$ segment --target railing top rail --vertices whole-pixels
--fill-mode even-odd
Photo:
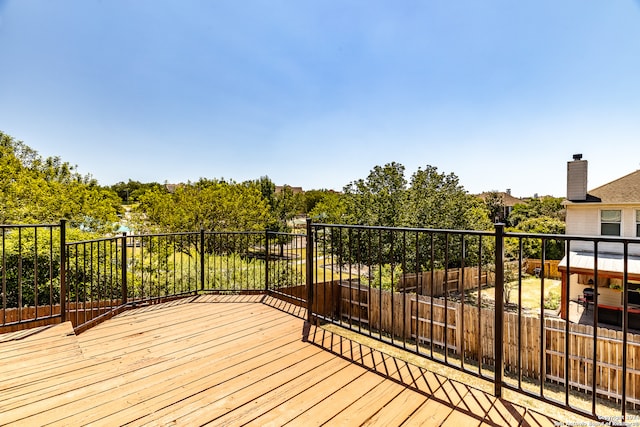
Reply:
[[[205,235],[210,235],[214,234],[219,235],[225,234],[223,235],[264,235],[265,231],[204,231]]]
[[[565,234],[555,234],[533,233],[511,232],[505,232],[503,237],[522,238],[543,238],[549,240],[560,240],[583,241],[596,242],[619,243],[625,243],[640,244],[640,238],[630,237],[606,236],[569,235]]]
[[[193,232],[170,232],[166,233],[132,234],[126,234],[127,239],[128,238],[133,238],[152,237],[156,237],[177,236],[192,235],[197,236],[201,232],[195,231]]]
[[[57,224],[0,224],[0,229],[6,229],[27,228],[58,228],[60,227],[60,223],[55,223]]]
[[[67,246],[67,247],[76,245],[92,243],[107,241],[115,241],[121,239],[121,236],[115,236],[113,237],[105,237],[93,239],[77,241],[67,242],[65,242],[65,246]]]
[[[320,227],[354,229],[365,229],[387,231],[399,231],[414,232],[437,233],[460,234],[474,235],[491,236],[495,235],[495,231],[467,230],[437,229],[406,227],[373,226],[361,225],[332,224],[320,223],[312,223],[311,226],[316,228]]]
[[[271,235],[281,235],[285,236],[302,237],[306,236],[306,234],[298,233],[279,232],[275,231],[266,231]]]

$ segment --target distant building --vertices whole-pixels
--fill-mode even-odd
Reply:
[[[181,183],[179,184],[172,184],[166,183],[165,185],[164,183],[165,188],[169,193],[173,193],[179,188],[183,187],[185,185]]]
[[[511,195],[511,189],[507,189],[506,192],[486,192],[482,193],[477,196],[484,201],[493,194],[495,194],[502,199],[502,205],[503,209],[501,215],[500,213],[500,218],[496,219],[500,222],[504,222],[511,212],[516,204],[520,204],[524,201]],[[491,218],[493,220],[496,218]]]
[[[292,193],[295,194],[300,194],[304,193],[302,187],[295,187],[287,185],[283,185],[285,186],[276,186],[275,189],[275,193],[279,194],[283,192],[285,188],[287,188],[291,189]]]

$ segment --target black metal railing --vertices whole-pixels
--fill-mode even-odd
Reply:
[[[300,260],[304,249],[305,236],[287,233],[265,232],[201,232],[139,235],[130,235],[66,244],[67,264],[67,319],[72,321],[77,330],[100,320],[102,316],[109,316],[127,307],[153,303],[202,293],[257,293],[272,292],[298,301],[305,288],[304,265]]]
[[[0,225],[0,265],[1,301],[0,326],[4,330],[21,324],[38,325],[50,318],[60,318],[60,313],[61,243],[64,239],[64,221],[60,224],[22,225]]]
[[[65,224],[29,226],[2,226],[2,327],[48,320],[71,320],[78,332],[126,308],[204,293],[268,293],[307,308],[308,321],[332,323],[428,359],[434,360],[491,382],[498,397],[504,387],[595,418],[636,416],[640,400],[640,239],[509,233],[499,223],[493,231],[470,231],[315,224],[308,220],[306,234],[268,232],[200,232],[118,236],[79,242],[66,242]],[[558,265],[559,272],[552,272],[551,264]]]
[[[306,277],[305,278],[306,270],[307,236],[304,234],[298,234],[275,232],[268,232],[267,235],[268,240],[267,245],[267,285],[266,289],[272,294],[286,299],[290,301],[295,301],[299,303],[306,303],[307,294]]]
[[[460,315],[468,311],[467,291],[476,291],[478,300],[482,300],[484,289],[487,285],[488,271],[494,277],[495,234],[490,232],[465,232],[461,231],[313,224],[312,229],[317,263],[313,264],[314,292],[311,310],[317,319],[338,324],[409,351],[459,368],[471,373],[494,380],[496,361],[487,357],[482,335],[484,324],[480,323],[481,316],[487,317],[487,311],[478,311],[473,320],[478,332],[472,337],[474,352],[468,348],[472,343],[462,341],[463,336],[455,328],[465,329],[465,317]],[[496,307],[502,305],[496,295]],[[495,322],[488,326],[494,330]]]
[[[629,419],[628,414],[637,418],[640,401],[640,334],[640,298],[640,239],[509,233],[500,224],[491,232],[353,226],[326,224],[309,224],[309,240],[313,242],[315,261],[307,263],[311,295],[308,304],[311,319],[335,324],[407,351],[491,381],[498,397],[507,388],[576,412],[602,420]],[[556,259],[562,280],[550,280],[549,257]],[[602,324],[603,314],[609,310],[619,311],[619,322]],[[539,258],[540,267],[530,274],[525,273],[532,253]],[[595,287],[593,301],[587,301],[578,295]],[[638,306],[628,303],[631,295]],[[581,319],[573,319],[578,311]]]

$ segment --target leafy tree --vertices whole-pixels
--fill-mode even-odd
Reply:
[[[2,240],[3,272],[5,279],[6,292],[5,296],[7,307],[29,306],[51,304],[58,304],[60,300],[60,233],[58,227],[51,230],[24,227],[20,229],[14,228],[7,228],[2,230]],[[80,241],[98,237],[98,235],[71,228],[67,230],[66,241]]]
[[[285,185],[278,191],[276,186],[267,176],[263,176],[258,181],[247,181],[244,185],[257,186],[263,197],[267,202],[271,211],[272,221],[267,228],[272,231],[289,232],[291,230],[288,224],[298,213],[304,213],[304,196],[301,194],[295,194],[291,186]]]
[[[129,179],[127,183],[121,181],[111,186],[110,189],[116,193],[124,203],[130,203],[138,201],[139,197],[149,190],[155,189],[161,192],[166,191],[166,187],[157,182],[143,183]]]
[[[345,222],[346,208],[345,198],[341,194],[335,193],[326,193],[314,206],[308,213],[309,217],[313,218],[316,222],[336,224]]]
[[[528,219],[532,218],[547,217],[557,219],[561,221],[565,221],[565,210],[562,205],[562,198],[548,197],[539,198],[532,199],[524,203],[517,203],[514,207],[508,218],[510,226],[518,228],[520,223]]]
[[[120,202],[116,194],[105,188],[100,187],[89,175],[83,176],[76,172],[74,167],[63,161],[58,157],[51,157],[44,159],[38,155],[36,151],[10,136],[0,132],[0,165],[3,172],[0,176],[0,223],[39,223],[56,222],[63,218],[68,219],[70,226],[103,233],[113,231],[113,226],[118,220],[117,215],[120,211]]]
[[[303,200],[302,213],[308,214],[313,211],[317,204],[323,201],[325,198],[333,196],[337,194],[333,191],[321,189],[322,190],[310,190],[305,192],[303,196]]]
[[[365,180],[360,179],[347,185],[344,189],[346,209],[346,217],[347,223],[354,224],[376,226],[402,226],[402,215],[406,202],[406,188],[407,182],[404,176],[404,166],[398,163],[392,162],[383,167],[375,166]]]
[[[290,232],[291,230],[288,224],[295,216],[298,211],[299,203],[300,199],[295,196],[290,186],[284,186],[281,190],[274,193],[269,201],[274,222],[269,225],[269,229],[273,231]]]
[[[137,227],[142,230],[150,231],[171,232],[196,231],[202,228],[211,231],[240,231],[263,230],[273,221],[267,201],[263,198],[259,188],[255,183],[238,184],[234,182],[201,179],[195,183],[189,183],[176,189],[175,193],[169,193],[154,189],[148,191],[139,197],[140,204],[135,211],[143,216],[137,216]]]
[[[409,185],[404,176],[404,167],[396,162],[381,167],[376,165],[365,180],[358,180],[345,187],[341,202],[331,204],[319,202],[314,211],[314,215],[323,215],[327,222],[398,227],[465,230],[492,230],[492,224],[488,217],[488,211],[482,202],[466,192],[455,175],[441,173],[434,167],[428,166],[413,173]],[[408,270],[414,271],[420,267],[429,267],[431,246],[431,237],[427,234],[406,233],[401,236],[387,231],[378,234],[379,238],[373,243],[356,233],[332,233],[330,237],[332,250],[344,257],[338,262],[355,262],[351,254],[366,254],[370,252],[381,254],[383,262],[392,265],[402,262]],[[462,261],[462,239],[458,236],[448,236],[441,232],[436,232],[433,244],[437,260],[444,260],[447,250],[449,267],[459,266]],[[465,258],[479,245],[479,238],[465,240]],[[415,247],[416,243],[421,253],[403,253],[403,246]],[[467,263],[478,261],[468,257]],[[444,267],[441,263],[434,267]]]
[[[449,174],[439,173],[436,167],[428,166],[424,169],[418,169],[412,177],[409,192],[409,200],[405,216],[405,225],[416,227],[461,230],[486,230],[491,228],[491,223],[488,218],[488,212],[477,198],[469,194],[459,183],[459,179],[454,173]]]
[[[489,230],[493,228],[488,216],[488,211],[481,201],[467,192],[460,184],[457,175],[438,172],[437,167],[428,166],[424,169],[418,169],[412,177],[409,192],[409,203],[406,209],[406,225],[413,227],[437,229],[462,230]],[[449,248],[447,258],[449,267],[460,267],[462,260],[462,241],[460,236],[452,235],[448,237],[442,233],[437,233],[434,237],[435,260],[445,260],[445,250]],[[424,252],[418,255],[420,260],[427,260],[431,259],[428,253],[431,243],[424,234],[419,246]],[[465,256],[469,254],[473,255],[477,253],[478,239],[467,239],[465,243]],[[467,264],[476,263],[476,259],[472,256],[466,259]]]
[[[516,204],[508,219],[511,226],[508,231],[528,233],[551,234],[565,234],[565,211],[563,207],[561,198],[545,197],[540,199],[532,199],[522,204]],[[538,239],[524,239],[522,257],[527,258],[541,258],[542,252],[542,241]],[[564,252],[564,244],[561,240],[547,239],[545,246],[545,259],[562,259]],[[519,250],[516,239],[506,239],[506,255],[515,259],[518,255]]]
[[[518,228],[510,228],[509,231],[517,232],[541,234],[565,234],[565,223],[557,218],[543,216],[539,217],[529,218],[519,223]],[[542,255],[542,242],[540,238],[523,239],[523,258],[531,258],[540,259]],[[560,260],[564,255],[564,241],[555,239],[547,239],[545,245],[545,258],[552,260]],[[518,257],[519,247],[517,239],[507,239],[505,245],[505,252],[508,257],[515,259]]]

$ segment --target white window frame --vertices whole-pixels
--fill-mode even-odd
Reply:
[[[600,234],[604,236],[621,236],[622,226],[622,210],[618,209],[602,209],[600,212]],[[610,229],[617,224],[617,235],[609,231],[605,233],[605,228]],[[617,219],[615,214],[611,214],[614,212],[618,212]]]

